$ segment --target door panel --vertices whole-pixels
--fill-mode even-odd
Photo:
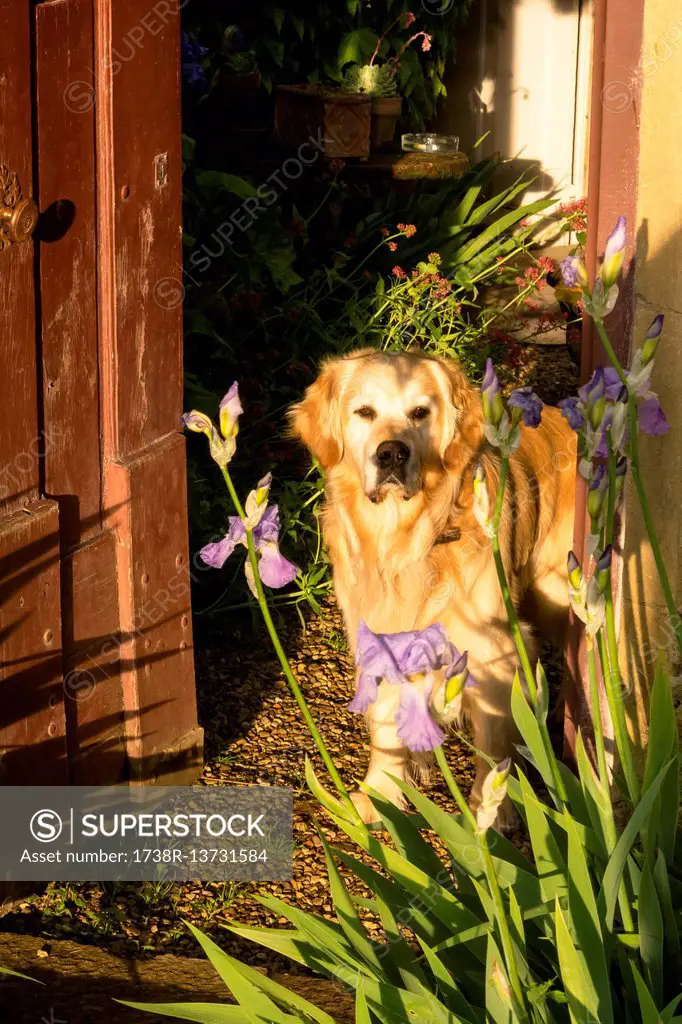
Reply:
[[[39,461],[39,426],[38,421],[33,246],[30,241],[19,244],[5,245],[0,250],[0,344],[2,351],[2,396],[0,420],[0,512],[10,511],[38,493]],[[10,175],[17,175],[24,197],[32,195],[31,98],[30,53],[30,0],[14,0],[0,5],[0,167],[5,166]],[[14,179],[0,182],[0,196],[10,200],[14,185]]]
[[[63,0],[36,7],[37,158],[41,215],[40,274],[43,398],[46,438],[44,486],[48,495],[59,499],[62,547],[70,548],[100,531],[101,489],[97,347],[95,161],[92,10],[90,0]]]
[[[184,441],[178,430],[182,405],[181,294],[181,161],[178,6],[160,2],[150,9],[147,0],[0,0],[0,163],[18,174],[25,197],[35,191],[42,215],[36,240],[0,247],[0,343],[3,357],[0,411],[0,784],[115,783],[126,779],[190,782],[201,772],[202,730],[197,726],[190,613]],[[5,189],[7,203],[16,203],[17,190],[11,179]],[[174,302],[162,282],[177,281]]]
[[[103,371],[116,370],[105,390],[105,455],[114,458],[129,456],[177,428],[182,399],[181,277],[182,273],[181,174],[179,80],[179,4],[158,4],[150,11],[148,0],[98,0],[96,6],[98,134],[104,259],[112,262],[101,270],[110,279],[103,300],[114,304],[103,311]]]

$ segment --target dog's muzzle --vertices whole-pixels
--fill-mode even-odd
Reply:
[[[405,443],[397,440],[383,441],[378,447],[375,454],[375,460],[377,467],[377,486],[389,484],[406,485],[407,465],[411,454],[410,449]]]

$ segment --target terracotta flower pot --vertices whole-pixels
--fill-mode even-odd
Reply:
[[[331,158],[369,157],[370,146],[371,101],[368,97],[337,93],[319,86],[302,85],[278,86],[276,93],[275,120],[275,132],[277,137],[286,147],[294,149],[312,138],[322,140],[325,156]]]
[[[257,69],[250,72],[242,73],[232,73],[222,70],[220,76],[220,88],[225,95],[231,98],[239,98],[250,97],[256,93],[260,87],[261,83],[261,71]]]
[[[372,101],[372,112],[371,141],[373,150],[381,150],[390,148],[393,142],[397,125],[402,109],[402,99],[399,95],[389,97],[375,97]]]

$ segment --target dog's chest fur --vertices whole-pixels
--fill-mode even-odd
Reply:
[[[489,546],[470,514],[461,516],[458,530],[448,530],[453,500],[452,487],[444,487],[441,493],[415,499],[408,503],[389,497],[379,505],[373,505],[363,496],[352,497],[331,485],[324,517],[324,532],[333,562],[335,591],[345,619],[350,642],[353,647],[359,622],[364,620],[374,632],[395,632],[422,628],[446,616],[446,610],[454,606],[478,606],[477,582],[488,575],[487,569],[491,560]]]

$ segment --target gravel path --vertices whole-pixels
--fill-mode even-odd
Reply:
[[[197,652],[197,674],[201,720],[207,731],[206,765],[200,784],[239,786],[262,784],[294,788],[294,877],[291,882],[243,883],[128,884],[115,887],[92,883],[50,884],[45,894],[23,903],[0,921],[0,930],[25,932],[44,937],[72,938],[105,946],[115,953],[142,956],[176,951],[186,955],[199,955],[182,922],[188,920],[212,934],[230,952],[254,964],[289,970],[291,965],[225,932],[221,926],[229,922],[253,925],[274,924],[278,920],[253,898],[259,892],[275,895],[299,907],[332,917],[323,850],[312,819],[319,811],[307,791],[303,775],[305,753],[310,756],[321,780],[326,772],[263,631],[254,631],[248,619],[226,637],[224,643]],[[331,604],[323,618],[311,617],[304,630],[297,618],[281,629],[281,635],[312,712],[347,786],[364,776],[368,754],[367,737],[362,717],[345,710],[354,688],[354,672],[337,609]],[[473,763],[468,749],[452,737],[448,745],[448,758],[466,794],[473,781]],[[445,806],[451,807],[443,783],[435,779],[421,787]],[[351,849],[344,836],[324,827],[328,841]]]

